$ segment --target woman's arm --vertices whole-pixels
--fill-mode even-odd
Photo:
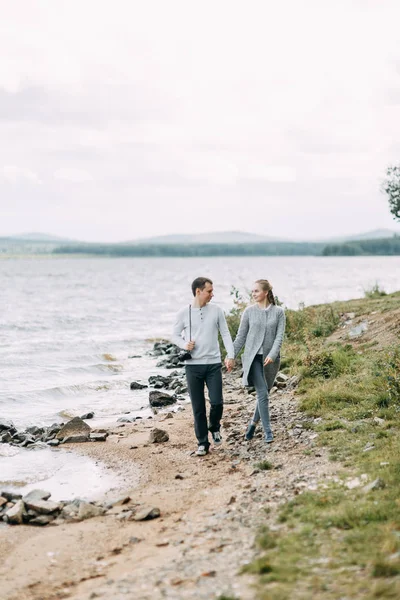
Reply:
[[[245,310],[241,318],[239,329],[233,344],[234,345],[235,357],[237,356],[245,344],[249,329],[249,317],[248,312],[249,311]]]
[[[283,340],[284,333],[285,329],[285,314],[282,308],[278,314],[278,321],[276,333],[274,342],[272,347],[269,353],[267,358],[269,358],[274,362],[280,351]]]

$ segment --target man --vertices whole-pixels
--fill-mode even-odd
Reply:
[[[220,332],[227,353],[226,364],[228,371],[232,370],[234,363],[234,348],[223,310],[215,304],[209,304],[213,296],[213,284],[210,279],[203,277],[197,277],[192,284],[193,302],[179,311],[174,326],[172,340],[177,346],[190,352],[192,358],[185,361],[186,378],[194,416],[194,428],[198,443],[197,456],[203,456],[208,453],[210,445],[208,435],[210,430],[215,446],[219,446],[222,442],[220,431],[220,422],[223,411],[221,357],[218,339],[218,332]],[[206,405],[204,391],[204,384],[207,385],[210,401],[209,428],[207,424]]]

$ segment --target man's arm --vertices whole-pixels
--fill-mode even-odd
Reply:
[[[234,348],[232,340],[226,320],[225,315],[222,309],[219,309],[218,321],[218,325],[219,329],[227,354],[227,359],[234,359]]]
[[[183,316],[183,312],[182,310],[178,312],[173,328],[173,332],[171,337],[171,341],[176,345],[182,349],[186,349],[187,342],[183,339],[182,334],[183,329],[184,330],[185,326]]]

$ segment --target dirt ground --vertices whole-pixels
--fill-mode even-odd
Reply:
[[[74,451],[87,454],[125,476],[127,489],[119,491],[116,497],[129,494],[130,503],[112,509],[110,514],[80,522],[37,528],[30,526],[0,526],[0,600],[52,600],[66,598],[71,600],[108,599],[140,599],[217,598],[224,595],[246,600],[256,597],[252,577],[240,573],[241,567],[258,553],[254,540],[259,525],[268,522],[271,527],[277,527],[274,517],[279,506],[304,489],[314,489],[335,476],[335,464],[328,461],[324,451],[315,445],[317,433],[303,428],[305,418],[297,410],[292,390],[278,391],[271,397],[271,415],[275,441],[267,446],[262,439],[260,430],[252,442],[244,442],[243,435],[255,399],[242,389],[236,374],[225,377],[225,408],[222,433],[224,444],[202,459],[192,453],[196,447],[190,405],[170,418],[161,413],[151,420],[112,427],[106,443],[74,445]],[[158,507],[162,513],[160,518],[148,521],[125,520],[123,511],[131,504]],[[168,443],[148,444],[150,430],[155,426],[167,431],[170,437]],[[258,461],[267,459],[275,466],[272,470],[260,470],[254,467]]]

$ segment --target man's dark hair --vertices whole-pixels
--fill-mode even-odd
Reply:
[[[193,281],[191,286],[193,295],[194,297],[196,294],[196,289],[198,289],[203,290],[207,282],[208,283],[212,285],[213,283],[209,278],[203,277],[198,277]]]

